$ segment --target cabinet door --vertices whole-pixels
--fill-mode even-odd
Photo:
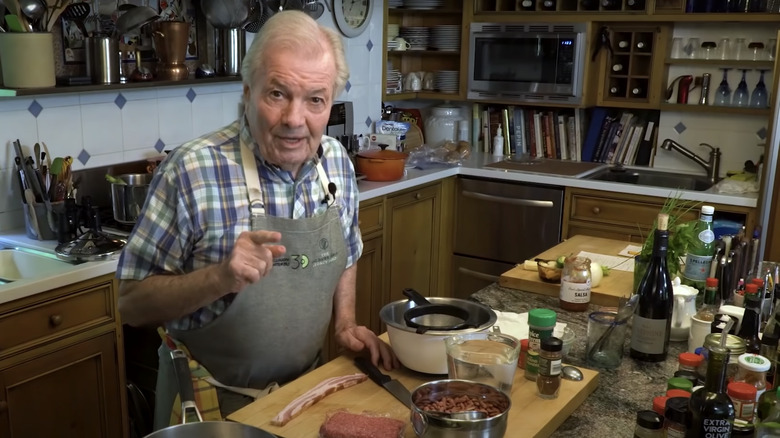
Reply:
[[[122,416],[120,400],[123,396],[117,383],[120,379],[117,364],[117,346],[115,342],[115,334],[111,332],[58,349],[46,347],[47,353],[9,367],[0,371],[0,436],[8,438],[28,438],[35,437],[58,438],[99,438],[124,436],[122,428]]]
[[[387,219],[385,229],[388,244],[385,263],[388,277],[386,293],[387,302],[406,298],[402,294],[403,289],[412,288],[426,296],[439,295],[437,278],[439,253],[438,249],[440,224],[439,219],[441,210],[440,183],[407,192],[387,199],[386,208]]]
[[[382,297],[382,235],[364,241],[363,253],[358,262],[356,288],[357,292],[356,303],[356,319],[358,325],[364,325],[376,333],[384,332],[379,315],[379,312],[384,304]]]

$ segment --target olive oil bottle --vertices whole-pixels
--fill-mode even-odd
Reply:
[[[729,351],[725,346],[708,347],[708,361],[706,378],[704,387],[698,389],[690,396],[688,414],[688,427],[685,438],[713,437],[717,436],[730,437],[732,432],[735,415],[735,411],[733,403],[726,392],[726,383],[727,365],[729,361]]]

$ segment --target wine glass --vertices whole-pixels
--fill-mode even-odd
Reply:
[[[747,69],[742,69],[742,78],[736,90],[733,95],[732,102],[732,106],[741,107],[747,107],[749,104],[749,94],[747,85],[746,80],[746,75]]]
[[[764,79],[764,75],[766,70],[760,70],[760,78],[751,95],[749,106],[755,108],[766,108],[768,105],[768,95],[767,90],[765,86]]]
[[[722,68],[723,72],[722,80],[720,84],[715,93],[713,105],[718,106],[729,106],[731,102],[731,90],[729,86],[727,76],[729,68]]]

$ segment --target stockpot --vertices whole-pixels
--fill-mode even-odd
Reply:
[[[153,176],[152,174],[126,174],[115,177],[124,183],[111,183],[112,205],[113,209],[114,219],[123,224],[135,224],[140,214],[148,193],[150,183]]]

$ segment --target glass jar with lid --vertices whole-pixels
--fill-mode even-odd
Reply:
[[[771,365],[770,360],[760,355],[747,353],[738,356],[738,369],[733,381],[736,382],[742,382],[750,384],[756,387],[756,401],[767,388],[766,374]]]
[[[572,311],[586,311],[591,299],[591,273],[590,269],[591,261],[588,257],[570,256],[565,258],[564,266],[561,275],[561,284],[559,297],[560,307],[565,310]]]
[[[729,351],[729,362],[727,366],[727,381],[732,381],[739,367],[738,362],[739,356],[746,352],[746,345],[744,339],[728,333],[726,341],[726,347]],[[704,347],[714,347],[720,345],[720,341],[722,333],[710,333],[705,338]]]
[[[462,121],[460,108],[456,106],[446,104],[433,107],[431,110],[431,114],[425,121],[425,143],[430,146],[435,147],[440,147],[447,141],[458,142],[459,122]]]

